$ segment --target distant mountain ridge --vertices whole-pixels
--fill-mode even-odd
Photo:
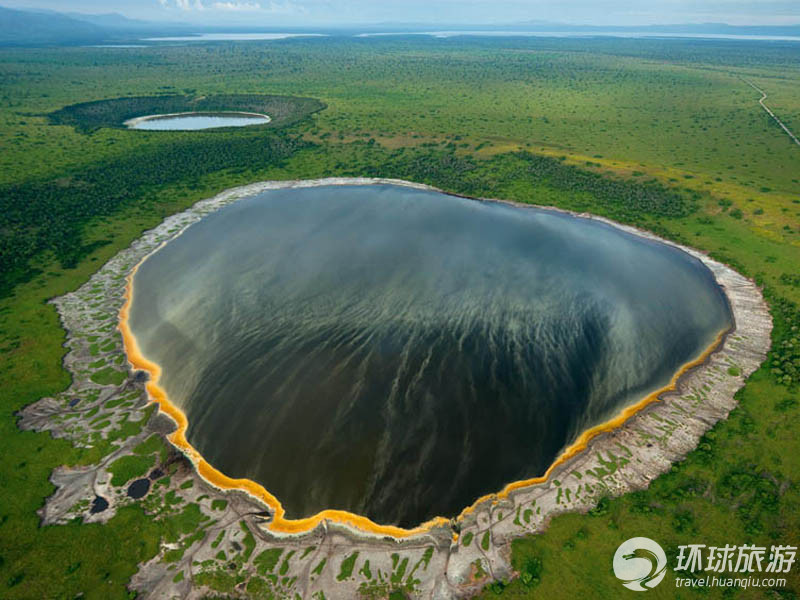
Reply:
[[[103,28],[130,31],[142,30],[149,31],[163,29],[166,24],[128,18],[120,13],[89,14],[69,12],[64,14],[73,19],[90,23]],[[170,25],[172,28],[176,25]]]
[[[0,7],[0,46],[101,44],[106,43],[130,43],[145,37],[154,37],[174,34],[215,33],[317,32],[335,35],[350,35],[358,33],[401,32],[419,33],[427,31],[483,31],[490,32],[509,31],[532,32],[565,32],[604,35],[616,33],[640,33],[672,35],[688,34],[699,35],[744,35],[800,37],[800,25],[768,26],[760,25],[740,26],[721,23],[621,26],[577,25],[536,21],[517,22],[502,25],[406,23],[384,23],[354,26],[341,25],[322,27],[238,25],[218,25],[214,26],[169,22],[152,22],[130,18],[118,13],[95,14],[67,13],[45,10],[22,10]]]
[[[100,41],[106,36],[104,29],[94,24],[56,13],[50,14],[16,10],[0,7],[0,44],[7,45],[32,45],[58,43],[82,43]]]
[[[800,23],[791,25],[733,25],[722,23],[683,24],[663,24],[628,26],[618,26],[572,25],[561,23],[545,23],[533,21],[520,24],[528,28],[546,31],[550,30],[585,31],[589,32],[594,31],[601,32],[606,31],[664,33],[681,34],[758,35],[791,36],[800,36]]]
[[[0,7],[0,46],[19,46],[97,44],[108,42],[133,41],[146,34],[151,35],[194,31],[198,28],[179,23],[158,23],[131,19],[117,13],[111,13],[94,15],[79,13],[64,13],[47,10],[22,10]]]
[[[594,25],[561,23],[537,20],[487,25],[479,24],[456,24],[434,25],[423,23],[381,23],[370,26],[354,27],[347,29],[359,29],[384,32],[398,32],[403,31],[414,32],[437,31],[478,31],[497,32],[501,31],[538,32],[546,33],[550,32],[595,33],[599,35],[614,33],[686,34],[701,35],[760,35],[800,37],[800,23],[789,25],[733,25],[722,23],[642,25]]]

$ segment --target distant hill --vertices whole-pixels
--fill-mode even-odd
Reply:
[[[161,23],[132,19],[118,13],[95,14],[63,13],[46,10],[19,10],[0,7],[0,46],[93,44],[104,43],[132,43],[144,37],[211,32],[249,33],[277,31],[323,31],[315,27],[285,26],[280,27],[229,25],[204,25],[173,22]],[[324,32],[334,35],[352,35],[357,33],[447,31],[500,31],[567,32],[600,35],[617,33],[643,33],[668,36],[678,34],[721,35],[800,36],[800,24],[783,26],[736,26],[718,23],[635,26],[608,26],[578,25],[537,21],[500,25],[409,24],[389,23],[353,26],[332,26]]]
[[[575,25],[537,21],[528,21],[518,25],[526,30],[537,31],[551,31],[594,32],[601,34],[605,32],[643,32],[655,34],[661,33],[668,34],[721,35],[795,36],[800,36],[800,24],[780,26],[762,25],[743,26],[720,23],[644,25],[638,26],[621,26],[605,25],[601,26],[589,25]]]
[[[73,13],[63,13],[73,19],[89,23],[105,29],[111,29],[129,31],[151,31],[164,29],[164,25],[147,21],[132,19],[118,13],[96,14]]]
[[[362,32],[411,32],[444,31],[528,32],[557,33],[562,32],[603,35],[615,33],[644,33],[654,35],[662,34],[666,36],[683,34],[700,35],[742,35],[765,36],[787,36],[800,37],[800,23],[782,26],[759,25],[741,26],[719,23],[647,25],[629,26],[572,24],[535,20],[521,22],[489,25],[477,24],[439,24],[433,25],[429,23],[382,23],[342,28]]]
[[[64,13],[48,10],[19,10],[0,7],[0,46],[95,44],[105,42],[133,42],[144,36],[192,32],[203,29],[179,23],[158,23],[132,19],[117,13],[98,14]]]
[[[32,45],[53,44],[96,43],[102,41],[108,36],[105,29],[94,24],[56,13],[42,13],[9,9],[0,7],[0,45]]]

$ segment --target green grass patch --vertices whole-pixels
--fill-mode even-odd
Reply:
[[[127,377],[127,373],[113,368],[113,367],[108,366],[91,374],[90,377],[91,381],[100,385],[121,385]]]
[[[259,574],[264,575],[268,573],[272,573],[279,560],[283,550],[282,548],[270,548],[260,553],[253,561]]]
[[[480,543],[481,547],[484,551],[488,551],[490,547],[491,535],[490,531],[488,529],[483,535]]]
[[[343,581],[350,578],[352,574],[359,552],[356,551],[344,558],[341,563],[340,567],[340,571],[337,577],[337,581]]]
[[[143,477],[154,465],[155,460],[152,455],[145,456],[131,455],[127,455],[119,458],[113,462],[108,466],[108,470],[112,475],[111,484],[115,486],[121,486],[131,480]]]

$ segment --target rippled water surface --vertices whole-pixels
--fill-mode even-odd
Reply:
[[[279,498],[290,517],[306,516],[326,508],[347,509],[385,523],[412,526],[437,515],[454,516],[481,495],[501,489],[507,482],[542,474],[564,446],[589,425],[597,424],[667,382],[681,366],[700,354],[731,321],[726,302],[708,270],[700,262],[675,249],[638,238],[601,223],[548,211],[481,202],[397,186],[371,185],[274,190],[236,202],[203,219],[149,258],[136,274],[130,324],[145,355],[163,366],[162,382],[171,399],[188,413],[190,442],[215,466],[230,476],[255,479]]]

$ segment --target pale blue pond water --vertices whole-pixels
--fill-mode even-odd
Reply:
[[[173,131],[188,131],[227,127],[239,127],[265,124],[271,120],[266,116],[239,114],[232,114],[189,114],[149,118],[140,120],[132,120],[127,123],[128,128],[142,130]]]

